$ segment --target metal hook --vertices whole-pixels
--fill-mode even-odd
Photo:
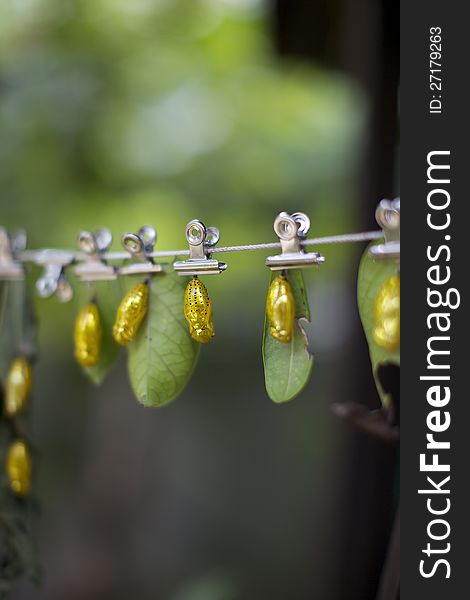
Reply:
[[[274,222],[274,230],[280,241],[282,253],[280,254],[266,257],[266,264],[271,270],[275,271],[302,267],[321,264],[325,259],[321,254],[316,252],[310,253],[305,253],[302,247],[302,240],[305,239],[310,228],[310,220],[306,214],[299,212],[290,214],[286,212],[281,212],[276,218]]]
[[[36,281],[36,288],[40,297],[47,298],[51,296],[55,293],[60,302],[68,302],[73,296],[73,289],[66,277],[65,272],[65,268],[74,262],[74,254],[66,251],[43,249],[35,259],[36,264],[44,266],[43,275]]]
[[[119,274],[126,275],[152,273],[158,273],[163,271],[162,264],[155,264],[149,255],[152,253],[156,240],[156,233],[155,228],[145,225],[139,229],[138,234],[128,233],[123,234],[121,241],[124,248],[131,254],[132,262],[119,268]]]
[[[5,228],[0,227],[0,280],[20,280],[24,279],[24,270],[22,264],[16,258],[19,253],[25,249],[26,245],[26,233],[22,230],[19,231],[11,237],[10,236]]]
[[[226,264],[211,258],[211,252],[221,237],[219,231],[216,227],[207,227],[200,221],[196,219],[191,221],[187,224],[185,232],[186,238],[189,243],[190,258],[182,261],[175,261],[173,265],[175,271],[181,276],[205,274],[206,275],[219,274],[227,268]]]
[[[391,201],[386,199],[381,200],[377,207],[375,215],[378,224],[384,232],[385,243],[371,246],[368,253],[376,258],[400,258],[400,197]]]
[[[81,281],[115,280],[117,276],[116,270],[113,266],[107,265],[102,255],[109,249],[112,243],[112,235],[109,229],[103,228],[94,233],[87,231],[81,231],[78,237],[78,245],[84,254],[85,262],[75,267],[75,273]]]

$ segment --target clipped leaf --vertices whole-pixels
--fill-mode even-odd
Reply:
[[[374,330],[376,326],[374,306],[377,298],[384,285],[391,277],[396,276],[399,266],[397,261],[393,259],[374,259],[366,249],[361,260],[358,276],[358,304],[360,316],[369,347],[370,356],[374,378],[383,406],[387,407],[390,402],[389,394],[383,389],[378,376],[378,371],[381,365],[388,364],[400,365],[400,349],[390,350],[378,344],[374,338]]]
[[[114,340],[112,334],[112,327],[115,319],[116,311],[122,295],[122,291],[119,279],[111,281],[101,281],[93,282],[93,294],[100,314],[102,325],[102,340],[100,358],[99,362],[93,366],[83,366],[82,368],[85,373],[95,385],[99,385],[104,379],[115,363],[119,353],[119,347]]]
[[[281,403],[291,400],[301,392],[307,383],[313,366],[313,356],[309,353],[304,333],[299,324],[299,319],[310,319],[310,311],[302,273],[299,269],[289,270],[287,277],[296,303],[296,321],[291,342],[286,343],[275,340],[269,332],[269,324],[266,317],[265,321],[263,343],[263,356],[266,390],[271,400],[277,403]],[[272,273],[270,282],[279,274]]]
[[[0,413],[0,462],[2,466],[0,473],[0,598],[10,590],[17,580],[25,576],[36,582],[40,580],[40,569],[34,539],[34,530],[38,507],[33,488],[33,492],[24,497],[19,497],[12,493],[5,468],[8,449],[12,441],[18,436],[13,424]]]
[[[9,369],[11,362],[20,355],[24,355],[30,360],[34,359],[36,352],[36,321],[26,279],[17,281],[6,281],[2,283],[0,298],[0,379],[4,380]]]
[[[170,402],[178,396],[187,384],[194,369],[200,348],[199,344],[191,338],[183,312],[184,292],[188,279],[177,275],[169,265],[162,274],[152,277],[149,281],[149,305],[147,315],[140,328],[134,341],[129,344],[128,349],[129,354],[128,365],[130,379],[133,390],[139,402],[148,407],[160,407]]]

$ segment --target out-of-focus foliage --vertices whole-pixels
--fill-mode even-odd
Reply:
[[[273,63],[259,5],[241,7],[229,2],[177,0],[172,2],[141,0],[132,3],[112,0],[6,0],[0,7],[2,33],[0,126],[2,134],[0,161],[4,207],[10,223],[43,223],[46,208],[50,232],[35,230],[31,234],[34,243],[72,243],[78,223],[93,224],[105,220],[116,230],[153,218],[164,243],[174,243],[195,202],[200,212],[220,219],[235,201],[238,211],[268,204],[270,208],[292,204],[308,206],[322,198],[321,186],[336,181],[335,192],[351,173],[360,118],[358,99],[344,80],[288,64],[280,67]],[[235,217],[230,233],[240,234],[241,221]],[[251,224],[247,233],[258,229]],[[261,231],[269,232],[270,222]],[[312,198],[312,182],[317,190]]]

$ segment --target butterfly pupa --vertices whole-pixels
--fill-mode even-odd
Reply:
[[[201,343],[205,343],[210,342],[215,333],[212,315],[212,303],[206,288],[204,284],[195,275],[187,284],[184,297],[184,315],[189,326],[189,331],[192,338]]]
[[[129,290],[122,299],[117,310],[115,322],[113,328],[113,336],[116,342],[123,346],[127,345],[134,339],[141,324],[147,312],[149,291],[147,283],[139,283]]]
[[[12,442],[8,449],[6,459],[6,471],[10,488],[14,494],[21,496],[25,496],[29,493],[31,486],[31,471],[32,471],[30,454],[27,444],[22,440],[19,439]]]
[[[26,409],[32,386],[32,373],[30,363],[25,357],[22,356],[15,359],[10,366],[6,379],[5,388],[4,411],[6,416],[11,418],[16,416],[21,413]]]
[[[272,337],[278,341],[285,343],[290,342],[292,338],[294,329],[296,308],[295,301],[289,282],[284,275],[279,275],[273,279],[269,288],[266,301],[266,312],[269,323],[269,331]]]
[[[390,351],[394,351],[398,349],[400,344],[400,276],[397,274],[386,280],[379,291],[374,304],[374,312],[375,326],[373,332],[373,336],[376,343],[381,347]]]
[[[99,362],[101,353],[102,333],[102,327],[100,314],[96,303],[92,302],[84,306],[79,312],[76,319],[74,333],[75,357],[78,363],[83,366],[94,366]]]

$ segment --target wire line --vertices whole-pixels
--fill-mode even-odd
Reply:
[[[301,240],[301,246],[334,244],[362,242],[383,238],[383,231],[370,231],[365,232],[325,236],[311,239]],[[249,251],[279,249],[281,246],[280,242],[264,243],[214,248],[210,250],[210,254]],[[26,250],[20,253],[19,260],[22,262],[47,263],[47,258],[44,250]],[[191,255],[189,249],[183,250],[169,250],[155,251],[148,254],[150,258],[166,257],[187,256]],[[122,251],[120,252],[109,252],[103,253],[102,258],[105,260],[125,260],[132,257],[128,252]],[[83,260],[85,256],[83,252],[79,252],[59,250],[47,249],[47,254],[52,255],[55,250],[57,253],[66,252],[72,254],[75,261]]]

